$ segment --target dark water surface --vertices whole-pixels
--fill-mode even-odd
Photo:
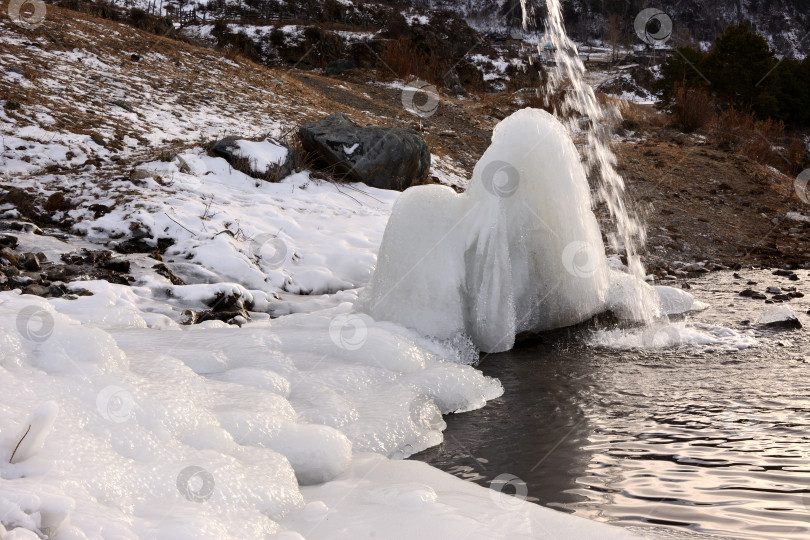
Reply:
[[[716,273],[691,282],[693,294],[713,307],[687,320],[687,331],[678,326],[683,345],[671,348],[622,350],[585,344],[591,331],[553,337],[506,353],[486,356],[478,368],[502,381],[506,394],[480,410],[446,417],[445,443],[413,457],[486,487],[499,474],[513,474],[526,483],[529,499],[543,505],[590,518],[632,527],[655,538],[668,531],[686,537],[699,533],[735,538],[810,539],[810,318],[805,313],[810,305],[810,276],[802,270],[800,282],[790,282],[767,271],[747,271],[738,280],[729,273]],[[768,306],[763,301],[737,297],[737,292],[748,287],[763,291],[768,286],[796,287],[808,296],[788,302],[806,327],[790,331],[760,331],[752,324]],[[726,337],[724,346],[693,337],[694,323],[702,333],[724,336],[718,325],[747,335]],[[735,351],[728,343],[755,339],[755,346]]]

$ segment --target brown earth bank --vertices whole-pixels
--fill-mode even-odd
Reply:
[[[212,142],[173,140],[150,141],[143,131],[103,114],[77,105],[110,94],[115,82],[104,78],[93,79],[93,88],[83,88],[79,82],[55,90],[36,84],[38,79],[70,68],[43,63],[40,51],[90,51],[151,83],[151,87],[169,90],[178,103],[191,104],[223,100],[223,114],[250,113],[293,128],[335,112],[343,112],[359,123],[413,128],[424,136],[435,158],[434,169],[440,174],[432,178],[462,189],[475,164],[487,146],[494,125],[528,101],[519,94],[469,94],[462,96],[443,94],[435,113],[423,119],[405,109],[401,85],[391,84],[387,73],[355,69],[330,78],[318,72],[264,67],[239,57],[224,58],[223,53],[160,37],[120,24],[49,6],[49,20],[35,31],[19,30],[3,18],[4,31],[12,28],[26,40],[3,44],[0,53],[13,58],[35,84],[23,93],[5,79],[0,79],[0,100],[17,102],[19,107],[5,112],[20,122],[34,122],[37,113],[46,110],[55,120],[49,128],[81,133],[110,133],[113,148],[126,138],[141,141],[139,149],[116,160],[98,161],[98,185],[104,186],[110,178],[127,177],[133,166],[183,148]],[[679,133],[662,114],[648,106],[630,105],[625,112],[633,118],[632,131],[620,127],[615,146],[619,168],[626,181],[629,201],[645,222],[649,235],[643,254],[649,270],[660,274],[675,261],[714,263],[728,267],[810,265],[810,222],[786,218],[788,211],[810,215],[810,206],[802,202],[794,188],[794,178],[714,143],[711,136]],[[60,226],[48,219],[48,207],[43,194],[30,192],[23,215],[43,226]],[[65,193],[66,205],[88,205],[93,202],[77,193]],[[0,181],[6,200],[15,183],[12,176]],[[70,175],[77,171],[56,168],[41,173]],[[128,98],[137,106],[142,96],[132,87]],[[607,220],[604,209],[597,207],[599,219]],[[161,60],[157,64],[148,53],[158,52]],[[138,194],[122,192],[121,198]],[[82,69],[92,72],[92,63]]]

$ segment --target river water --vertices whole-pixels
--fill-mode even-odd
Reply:
[[[810,340],[807,335],[810,280],[807,271],[798,271],[801,281],[790,281],[765,270],[749,270],[736,279],[731,273],[713,273],[689,282],[696,297],[712,307],[674,325],[680,346],[666,347],[656,339],[647,348],[629,348],[638,330],[624,329],[598,333],[594,328],[545,335],[542,342],[524,343],[510,352],[484,356],[478,368],[502,381],[506,393],[480,410],[446,417],[445,443],[414,457],[458,476],[488,486],[498,475],[511,474],[524,481],[529,500],[562,511],[631,528],[652,537],[708,535],[735,538],[810,538]],[[768,307],[764,301],[739,297],[737,292],[748,287],[763,291],[768,286],[795,287],[808,296],[789,303],[806,327],[800,330],[760,330],[755,325],[758,315]]]

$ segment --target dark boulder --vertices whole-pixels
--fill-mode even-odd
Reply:
[[[402,190],[426,182],[430,166],[431,156],[427,143],[417,132],[408,129],[373,126],[361,127],[342,114],[332,114],[323,120],[303,126],[298,130],[304,149],[317,155],[320,161],[346,177],[382,189]]]

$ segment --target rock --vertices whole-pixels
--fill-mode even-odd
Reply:
[[[696,263],[685,265],[683,269],[688,272],[699,273],[706,273],[710,271],[706,267]]]
[[[188,309],[183,312],[181,316],[181,324],[188,325],[198,324],[205,321],[212,320],[219,320],[230,324],[234,324],[240,326],[251,319],[246,310],[252,309],[253,305],[252,300],[247,299],[237,292],[227,293],[219,291],[216,295],[205,302],[211,309],[205,310],[196,310]]]
[[[16,275],[14,276],[9,276],[9,287],[12,289],[22,288],[28,285],[33,281],[30,277],[21,275]]]
[[[32,253],[24,253],[20,259],[20,264],[22,264],[25,270],[30,271],[37,271],[41,270],[40,261],[42,260],[38,254]]]
[[[180,323],[183,325],[194,325],[200,323],[200,312],[190,309],[186,309],[181,313]]]
[[[22,288],[22,294],[26,294],[40,296],[46,296],[48,292],[48,288],[38,284],[34,283],[26,286]]]
[[[182,279],[175,274],[167,267],[162,262],[151,267],[156,271],[156,273],[162,276],[167,278],[173,285],[184,285],[186,284],[183,279]]]
[[[325,71],[326,76],[332,76],[339,75],[343,73],[348,70],[353,69],[356,67],[354,63],[351,59],[340,59],[331,62],[326,66]]]
[[[210,310],[199,311],[187,309],[182,312],[180,322],[184,325],[195,325],[210,320],[220,320],[229,324],[241,326],[250,318],[245,312],[217,312]]]
[[[209,307],[215,312],[244,312],[253,308],[253,301],[244,298],[241,294],[234,292],[226,295],[224,292],[217,292],[213,298],[208,299],[205,303]],[[247,317],[246,313],[243,314]]]
[[[62,192],[55,192],[49,196],[43,206],[46,211],[50,212],[54,212],[61,211],[67,209],[69,205],[68,205]]]
[[[782,305],[768,309],[760,316],[757,322],[757,325],[772,328],[784,328],[795,329],[802,328],[802,324],[798,319],[795,313],[787,306]]]
[[[9,65],[5,70],[9,73],[13,73],[18,75],[25,76],[25,72],[22,68],[16,67],[18,66]]]
[[[123,259],[112,259],[99,265],[103,268],[110,271],[122,273],[128,273],[130,270],[130,261]]]
[[[7,247],[13,250],[17,246],[18,242],[17,238],[13,236],[5,235],[0,235],[0,246]]]
[[[81,272],[79,268],[73,265],[61,265],[50,269],[45,273],[45,277],[50,281],[63,281],[77,275]]]
[[[131,181],[137,185],[143,184],[142,180],[150,179],[154,180],[159,183],[162,183],[162,179],[160,175],[156,172],[147,170],[147,169],[136,168],[131,171],[129,176]]]
[[[782,292],[781,288],[773,286],[770,286],[766,288],[766,293],[771,294],[781,294]]]
[[[134,237],[118,243],[113,247],[116,251],[123,254],[142,253],[149,253],[155,251],[156,247],[150,237]]]
[[[13,266],[17,266],[19,259],[15,253],[11,249],[7,247],[3,247],[0,251],[0,259],[4,259],[6,264]]]
[[[117,99],[115,100],[111,100],[110,103],[123,109],[128,112],[134,113],[134,108],[131,103],[125,100],[121,99]]]
[[[305,149],[317,155],[323,163],[349,178],[380,189],[404,190],[414,185],[425,183],[428,177],[431,155],[427,143],[417,132],[408,129],[373,126],[361,127],[342,114],[333,114],[320,121],[302,126],[299,130],[299,135]]]
[[[64,296],[68,291],[64,284],[53,284],[48,286],[48,290],[45,296],[48,297],[59,298]]]
[[[252,141],[232,136],[228,136],[210,146],[209,151],[212,155],[224,158],[235,169],[255,178],[265,180],[279,180],[293,173],[292,152],[288,146],[273,139],[267,139],[263,141]],[[280,162],[259,167],[258,163],[245,156],[240,150],[239,144],[241,140],[250,143],[263,143],[286,149],[286,157]]]
[[[766,299],[767,297],[763,294],[758,292],[751,289],[745,289],[739,293],[739,296],[746,297],[754,299]]]
[[[186,160],[181,155],[175,156],[173,161],[176,161],[178,169],[182,173],[189,174],[192,172],[192,168]]]

